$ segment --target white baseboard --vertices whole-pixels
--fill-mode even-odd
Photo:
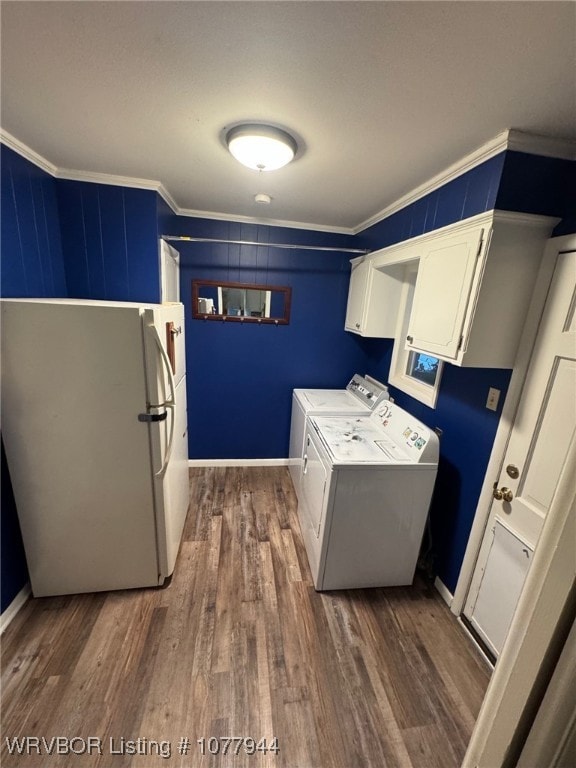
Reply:
[[[19,611],[27,601],[31,594],[30,584],[28,582],[20,591],[9,605],[0,616],[0,635],[4,632],[8,626],[15,617]]]
[[[451,607],[453,599],[453,596],[448,589],[440,579],[439,577],[436,577],[434,584],[435,587],[441,596],[448,606]]]
[[[188,464],[189,467],[207,467],[211,466],[215,467],[250,466],[289,466],[290,460],[287,458],[279,458],[277,459],[211,459],[199,460],[189,459]]]

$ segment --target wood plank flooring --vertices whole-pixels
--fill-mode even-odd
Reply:
[[[489,678],[489,670],[434,589],[419,581],[414,587],[317,593],[313,587],[297,521],[296,502],[287,468],[191,468],[190,473],[191,504],[173,580],[164,588],[30,600],[2,637],[2,730],[1,763],[4,768],[211,766],[298,768],[457,768],[461,763]],[[277,740],[279,752],[247,754],[253,744],[233,742],[224,756],[225,736]],[[188,754],[179,754],[180,739],[189,738]],[[49,757],[50,739],[59,736],[76,741],[54,742]],[[45,738],[38,745],[23,737]]]

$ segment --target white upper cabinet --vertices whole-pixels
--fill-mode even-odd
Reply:
[[[363,336],[394,338],[401,326],[398,316],[406,263],[411,262],[419,264],[406,335],[402,342],[408,350],[422,352],[458,366],[497,368],[513,368],[518,345],[546,243],[558,219],[528,214],[499,211],[485,213],[352,260],[352,269],[345,329]]]
[[[351,271],[345,325],[345,329],[359,334],[363,324],[363,316],[366,303],[367,287],[370,264],[371,263],[363,256],[351,260]]]
[[[394,338],[398,309],[401,292],[403,271],[393,267],[384,271],[375,268],[372,259],[362,256],[351,260],[352,267],[345,325],[345,329],[363,336],[371,337]]]
[[[406,341],[407,349],[428,353],[442,360],[461,366],[505,368],[513,367],[519,341],[546,242],[557,220],[547,217],[493,211],[423,237],[420,241],[420,261]]]
[[[417,280],[410,318],[407,340],[409,347],[426,351],[442,359],[456,360],[461,343],[465,317],[468,309],[474,274],[486,240],[486,230],[480,226],[454,235],[447,235],[432,242],[424,248],[419,262]]]

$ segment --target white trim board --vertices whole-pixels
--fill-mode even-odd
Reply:
[[[433,583],[435,587],[444,601],[449,607],[452,605],[453,597],[452,593],[448,589],[438,576]]]
[[[276,459],[191,459],[187,462],[189,467],[227,467],[244,466],[248,467],[257,466],[289,466],[289,458],[278,458]]]
[[[576,142],[529,134],[512,129],[504,131],[382,210],[354,227],[333,227],[310,223],[234,215],[222,213],[180,208],[161,182],[154,180],[141,179],[93,172],[59,168],[44,158],[8,132],[0,127],[0,141],[56,178],[152,190],[157,192],[177,215],[283,227],[354,235],[381,221],[489,159],[506,150],[519,151],[524,153],[570,160],[576,159]]]
[[[0,635],[4,632],[20,610],[25,604],[31,595],[31,588],[28,582],[20,591],[9,605],[0,616]]]

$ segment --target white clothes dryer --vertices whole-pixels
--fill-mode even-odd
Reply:
[[[386,385],[369,376],[355,374],[344,390],[326,389],[293,389],[289,454],[289,468],[296,494],[300,495],[301,476],[303,464],[305,427],[307,417],[313,414],[322,415],[336,415],[359,414],[367,415],[384,399],[388,399],[389,395]]]
[[[304,458],[298,514],[315,588],[321,590],[408,585],[413,581],[437,472],[439,447],[437,435],[406,411],[388,401],[382,401],[369,416],[311,416],[306,427]]]

